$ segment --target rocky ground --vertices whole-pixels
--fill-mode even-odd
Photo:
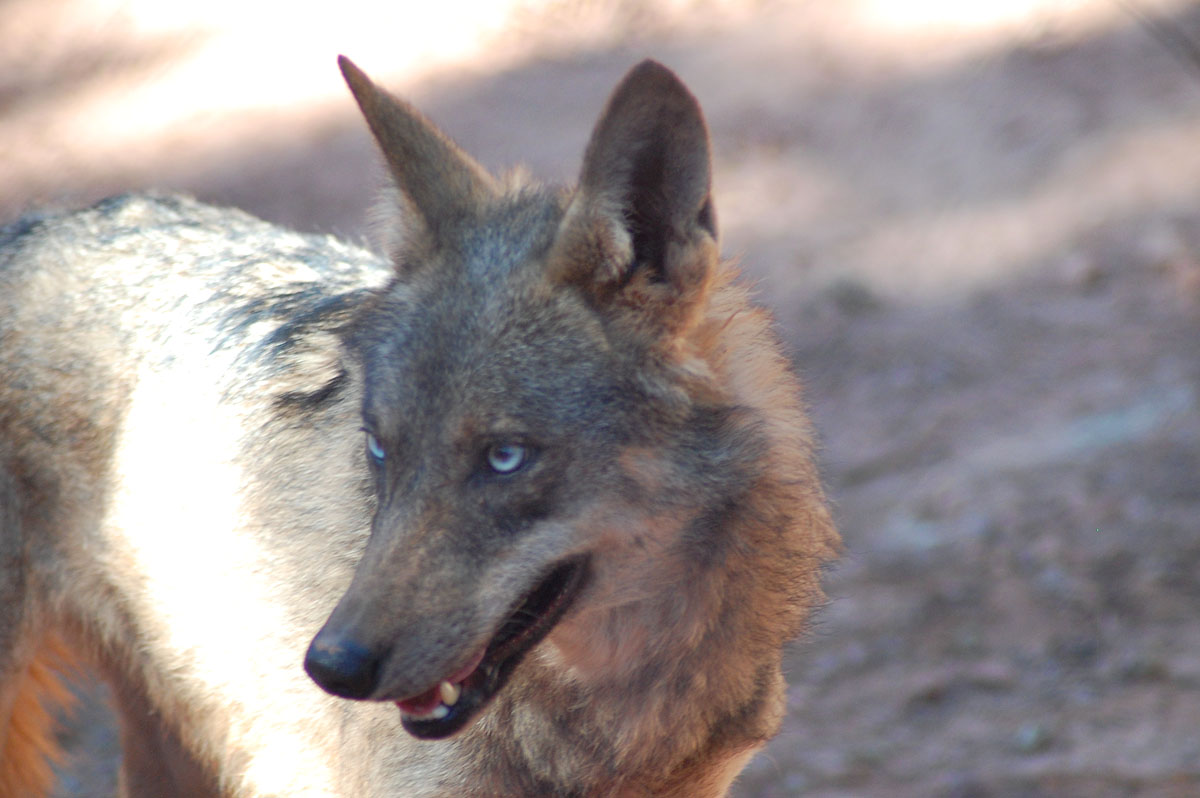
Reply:
[[[1200,65],[1200,4],[1180,2],[718,2],[517,2],[461,31],[462,2],[421,28],[397,10],[375,23],[370,3],[342,3],[353,25],[269,13],[264,3],[216,4],[212,17],[153,17],[151,3],[11,0],[1,6],[0,134],[0,218],[36,202],[76,203],[135,186],[181,189],[295,226],[360,238],[375,179],[372,147],[339,84],[332,57],[341,50],[416,102],[491,167],[522,161],[543,177],[570,179],[604,94],[634,60],[650,54],[676,68],[705,104],[716,145],[718,210],[726,242],[776,311],[807,384],[847,555],[828,575],[830,601],[790,656],[791,710],[780,735],[737,783],[736,796],[1190,796],[1200,794]],[[114,746],[101,704],[91,703],[66,733],[73,752],[59,795],[80,798],[111,793]],[[362,31],[392,32],[406,47],[375,40]]]

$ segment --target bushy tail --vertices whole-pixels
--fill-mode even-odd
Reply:
[[[47,795],[54,781],[53,767],[62,757],[55,738],[55,710],[73,705],[74,698],[66,683],[66,676],[78,668],[69,650],[59,638],[47,635],[42,641],[34,657],[16,679],[15,696],[7,728],[0,727],[0,797],[5,798],[40,798]]]

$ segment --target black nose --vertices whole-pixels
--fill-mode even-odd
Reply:
[[[355,641],[321,631],[312,642],[307,652],[304,665],[306,671],[313,680],[326,691],[338,697],[353,699],[365,699],[376,689],[378,662],[372,652]]]

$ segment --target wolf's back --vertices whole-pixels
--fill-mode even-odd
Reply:
[[[261,323],[281,323],[315,314],[386,280],[388,266],[375,255],[332,238],[288,231],[236,210],[209,206],[181,196],[121,195],[79,212],[26,217],[0,230],[0,328],[10,332],[36,317],[37,323],[24,325],[27,330],[43,330],[51,319],[80,334],[80,345],[97,347],[95,335],[117,335],[127,346],[123,351],[143,357],[159,344],[156,335],[210,335],[213,347],[254,344],[250,332],[264,332]]]

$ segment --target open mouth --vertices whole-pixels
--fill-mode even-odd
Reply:
[[[555,566],[515,607],[501,624],[490,642],[476,653],[468,663],[424,692],[396,702],[401,712],[403,725],[410,734],[422,739],[441,739],[458,732],[503,688],[512,672],[526,653],[545,637],[561,618],[581,589],[587,574],[587,557],[581,556],[569,559]]]

